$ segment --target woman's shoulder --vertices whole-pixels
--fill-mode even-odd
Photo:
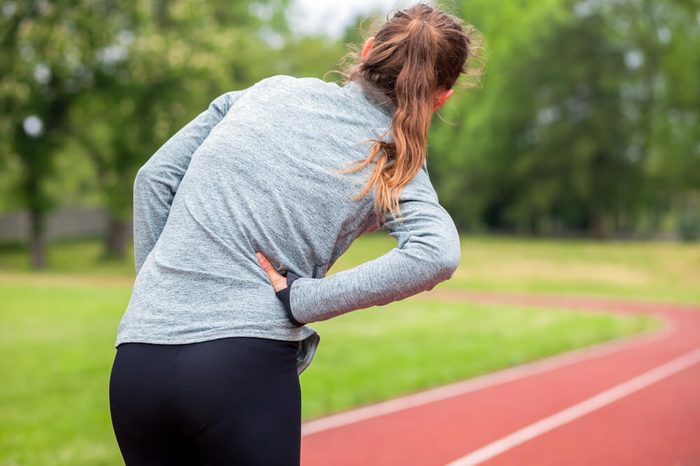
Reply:
[[[315,88],[333,90],[339,89],[340,87],[337,83],[325,81],[317,77],[309,76],[297,76],[286,74],[278,74],[270,76],[258,81],[257,85],[264,86],[286,86],[302,88]]]

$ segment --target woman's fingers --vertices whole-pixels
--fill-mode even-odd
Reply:
[[[275,291],[277,292],[287,287],[286,282],[286,277],[277,272],[267,258],[260,252],[255,252],[256,255],[263,269],[267,274],[270,280]]]

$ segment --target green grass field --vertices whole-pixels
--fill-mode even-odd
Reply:
[[[48,272],[28,273],[26,252],[20,247],[0,247],[0,339],[2,384],[0,388],[0,465],[122,465],[111,427],[107,391],[117,325],[129,299],[133,277],[133,263],[96,262],[100,248],[98,241],[73,241],[50,246]],[[304,420],[499,369],[582,346],[654,328],[659,322],[647,316],[622,316],[561,310],[435,302],[419,297],[349,313],[332,320],[310,324],[320,332],[322,341],[314,362],[301,377]],[[700,302],[700,246],[642,243],[611,243],[464,237],[462,265],[451,280],[438,286],[447,288],[587,294],[694,302]],[[330,273],[378,256],[395,245],[393,239],[384,235],[371,235],[358,240]]]
[[[606,296],[693,303],[700,303],[700,243],[623,242],[615,241],[602,242],[576,239],[551,239],[475,236],[463,236],[461,266],[452,278],[440,286],[459,289],[559,293]],[[120,279],[124,282],[133,280],[133,262],[97,262],[101,246],[99,241],[83,241],[61,242],[48,249],[50,268],[48,275],[89,275],[92,280],[99,277]],[[359,238],[328,273],[347,268],[375,257],[395,246],[395,240],[380,232]],[[28,270],[28,260],[25,249],[15,246],[0,246],[0,278]]]

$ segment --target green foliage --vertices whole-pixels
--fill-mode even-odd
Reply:
[[[462,2],[463,17],[484,33],[490,53],[482,88],[454,97],[442,113],[455,125],[437,123],[430,140],[432,167],[442,198],[462,229],[504,229],[526,233],[588,232],[597,236],[658,232],[663,226],[663,216],[673,213],[700,184],[698,179],[700,155],[700,103],[697,86],[691,83],[700,57],[698,18],[700,7],[696,2],[629,0],[610,2],[556,0],[545,2],[490,2],[474,0]]]
[[[72,2],[58,0],[37,2],[8,2],[3,5],[2,29],[0,35],[0,68],[3,74],[0,89],[0,139],[6,139],[3,149],[17,161],[17,176],[12,180],[17,184],[9,190],[16,192],[18,203],[31,213],[32,264],[37,267],[44,266],[43,243],[45,214],[54,208],[60,198],[49,194],[46,182],[55,174],[56,156],[68,135],[68,115],[80,96],[92,89],[103,68],[104,62],[102,54],[127,16],[111,2]]]

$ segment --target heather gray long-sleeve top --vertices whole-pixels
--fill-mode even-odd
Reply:
[[[333,173],[356,159],[365,159],[372,139],[390,128],[394,106],[376,99],[353,80],[344,86],[314,78],[277,75],[262,80],[248,88],[219,95],[210,106],[164,143],[138,171],[134,183],[134,247],[136,276],[130,301],[118,327],[115,347],[124,342],[182,344],[234,336],[248,336],[298,341],[297,370],[300,375],[312,361],[321,337],[309,324],[355,310],[382,305],[428,290],[452,276],[460,261],[460,239],[451,217],[441,205],[427,173],[427,164],[401,192],[400,205],[404,219],[389,217],[383,228],[373,210],[373,193],[357,201],[352,201],[371,172],[371,165],[355,173]],[[382,256],[349,269],[326,276],[327,271],[359,235],[383,229],[397,240],[397,246]],[[254,252],[261,251],[278,271],[287,277],[288,289],[276,293]]]

